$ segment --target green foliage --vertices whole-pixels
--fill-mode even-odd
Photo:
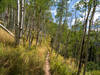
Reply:
[[[52,36],[55,34],[56,34],[57,26],[57,24],[52,22],[51,22],[47,24],[46,28],[48,33]]]
[[[43,67],[44,61],[40,59],[39,60],[38,51],[36,50],[28,51],[23,48],[24,47],[19,47],[15,49],[16,48],[13,48],[9,50],[9,48],[6,49],[8,50],[4,50],[2,46],[2,49],[0,49],[0,74],[3,75],[44,75]]]
[[[5,10],[8,6],[12,6],[12,4],[14,8],[16,5],[16,4],[15,0],[1,0],[0,3],[0,12],[1,14],[4,10],[5,12]]]
[[[69,37],[68,46],[68,52],[69,56],[77,58],[79,58],[78,53],[79,55],[80,44],[82,36],[82,31],[78,31],[78,29],[76,32],[72,31],[70,31],[70,35],[67,37]]]
[[[100,66],[99,65],[94,63],[95,62],[88,62],[87,67],[87,71],[100,70]]]
[[[0,14],[3,10],[4,12],[4,10],[6,6],[6,0],[1,0],[0,3]]]
[[[93,72],[92,70],[92,75],[100,75],[100,70],[94,70]]]
[[[64,61],[63,57],[59,56],[61,55],[55,55],[57,54],[53,52],[50,57],[50,64],[51,70],[50,68],[51,74],[52,75],[72,75],[71,69],[69,69],[67,65]]]

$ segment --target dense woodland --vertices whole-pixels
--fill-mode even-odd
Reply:
[[[0,75],[100,75],[100,16],[97,14],[100,14],[100,0],[0,0]]]

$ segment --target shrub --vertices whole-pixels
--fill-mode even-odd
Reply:
[[[20,48],[13,48],[13,50],[6,50],[0,49],[0,74],[3,75],[44,75],[43,67],[44,61],[39,59],[39,58],[43,59],[40,57],[38,57],[38,50],[34,50],[30,51],[26,50],[22,47],[18,47]]]
[[[96,70],[92,71],[92,75],[100,75],[100,70],[94,71]]]
[[[54,53],[53,52],[50,56],[50,65],[51,69],[50,67],[51,75],[72,75],[72,73],[70,69],[68,68],[67,64],[65,64],[63,57],[59,56],[61,55],[57,55]]]
[[[100,66],[99,65],[94,63],[95,62],[88,62],[87,67],[87,71],[98,70],[100,70]]]

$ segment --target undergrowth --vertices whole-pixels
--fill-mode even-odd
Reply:
[[[50,56],[50,64],[51,70],[50,68],[51,74],[52,75],[72,75],[72,71],[71,70],[66,63],[63,57],[59,55],[58,55],[54,52],[52,52]]]
[[[77,75],[77,66],[75,64],[75,60],[74,62],[72,58],[66,59],[64,59],[61,55],[57,54],[54,50],[51,54],[50,52],[50,69],[51,75]],[[100,70],[94,70],[86,72],[86,75],[100,75]],[[83,75],[83,68],[82,66],[82,71],[80,75]]]
[[[14,44],[15,40],[14,37],[13,37],[4,30],[1,28],[0,29],[0,42],[4,43],[5,44]]]
[[[46,52],[45,54],[46,50],[42,55],[41,57],[41,53],[40,50],[36,49],[33,48],[32,50],[28,50],[25,48],[24,48],[21,46],[17,48],[12,48],[14,47],[10,48],[9,47],[5,48],[1,43],[0,46],[0,75],[44,75],[43,66],[45,60],[45,56]]]

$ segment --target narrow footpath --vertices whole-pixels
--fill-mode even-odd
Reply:
[[[45,75],[52,75],[50,74],[50,70],[49,59],[49,52],[48,52],[45,63],[44,70],[45,71]]]

